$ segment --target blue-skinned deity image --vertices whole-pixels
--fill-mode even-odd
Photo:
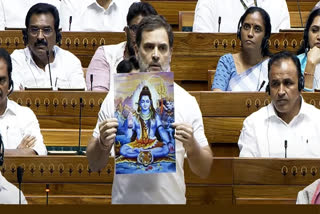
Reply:
[[[170,127],[174,120],[173,82],[167,77],[173,74],[169,73],[165,75],[152,73],[146,74],[131,74],[126,77],[122,74],[119,78],[122,80],[126,79],[133,83],[132,79],[137,79],[135,90],[130,92],[122,89],[116,90],[115,103],[115,116],[118,120],[119,124],[115,145],[116,174],[154,173],[175,172],[175,150],[174,129]]]

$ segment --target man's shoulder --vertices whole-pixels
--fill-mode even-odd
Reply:
[[[67,50],[61,48],[57,46],[55,46],[56,55],[63,58],[63,59],[68,60],[72,59],[77,60],[79,60],[73,53]]]
[[[25,49],[16,49],[12,52],[10,56],[12,57],[10,58],[23,58],[21,57],[25,58],[26,56],[25,52],[27,48],[23,48]]]
[[[180,99],[186,101],[186,99],[188,100],[192,100],[196,99],[183,88],[179,85],[175,83],[174,84],[174,95],[175,99]]]
[[[115,55],[113,54],[119,54],[119,51],[123,56],[123,52],[125,48],[126,42],[127,41],[123,41],[123,42],[117,44],[113,44],[101,46],[99,47],[102,47],[106,54],[107,53]]]
[[[10,107],[14,112],[16,115],[21,116],[31,116],[29,115],[35,116],[34,112],[28,107],[19,105],[19,104],[14,101],[10,100],[8,101],[8,105],[10,105]]]
[[[262,121],[270,116],[271,116],[272,112],[271,112],[270,108],[272,108],[271,104],[267,105],[269,106],[265,106],[256,111],[252,113],[244,119],[248,123],[258,123],[262,122]]]
[[[306,111],[309,115],[314,116],[319,115],[320,117],[320,109],[317,108],[313,105],[305,102],[304,105],[305,109],[305,113]],[[315,114],[317,115],[314,115]]]

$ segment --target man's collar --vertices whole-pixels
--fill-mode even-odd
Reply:
[[[107,10],[105,9],[98,4],[96,0],[87,0],[86,6],[88,7],[94,4],[95,5],[104,10]],[[116,5],[117,5],[117,1],[115,0],[111,0],[111,1],[108,8],[110,8],[113,4]]]
[[[30,63],[32,61],[34,64],[35,62],[32,57],[31,51],[28,45],[24,50],[26,57],[27,62]],[[59,49],[57,45],[54,45],[53,48],[53,52],[55,56],[56,54],[57,53]]]
[[[267,120],[268,119],[274,117],[280,118],[281,119],[277,114],[275,110],[275,108],[273,102],[270,102],[272,103],[267,106],[268,116]],[[293,117],[294,118],[298,116],[299,115],[305,115],[309,112],[308,111],[306,108],[306,104],[301,94],[300,96],[301,100],[301,104],[298,114]]]
[[[6,112],[10,112],[9,111],[13,114],[16,115],[16,107],[13,103],[13,101],[12,101],[7,98],[7,107],[3,114],[1,115],[0,116],[1,117],[2,117],[8,113]]]

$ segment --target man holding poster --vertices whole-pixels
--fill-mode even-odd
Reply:
[[[166,139],[166,134],[161,136],[162,146],[166,144],[168,149],[166,153],[170,154],[170,148],[175,150],[175,162],[176,167],[175,172],[157,173],[143,173],[125,174],[115,173],[113,182],[112,193],[112,203],[123,204],[186,204],[184,174],[183,168],[185,153],[188,161],[189,166],[194,173],[201,177],[207,177],[210,173],[212,162],[212,153],[204,132],[202,117],[199,107],[195,98],[178,85],[172,83],[173,91],[173,99],[169,97],[168,102],[174,101],[174,123],[170,125],[174,130],[174,145],[170,147],[171,140]],[[169,70],[173,46],[173,34],[170,26],[162,16],[148,16],[143,19],[138,26],[135,49],[137,58],[139,62],[140,72],[165,72]],[[129,113],[124,121],[119,121],[116,117],[119,113],[119,109],[123,112],[122,106],[116,107],[117,99],[115,99],[117,92],[117,85],[115,85],[115,90],[110,90],[100,109],[98,122],[87,148],[87,156],[90,167],[93,171],[97,171],[107,165],[110,152],[114,154],[114,146],[116,155],[118,151],[115,142],[119,140],[121,127],[133,128],[133,119],[131,123]],[[129,144],[139,137],[128,138],[131,134],[127,135],[122,133],[123,140]],[[136,88],[137,93],[141,93],[144,87],[143,83]],[[150,139],[151,130],[146,130]],[[161,130],[164,123],[156,127]],[[154,148],[155,145],[148,145],[148,148]],[[152,153],[149,157],[158,158]],[[146,165],[150,165],[154,160],[152,160]],[[131,86],[131,81],[127,86]],[[147,102],[147,96],[144,101]],[[161,110],[170,108],[166,107]],[[145,167],[141,163],[141,167]]]

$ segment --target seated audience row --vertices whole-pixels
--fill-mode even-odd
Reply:
[[[238,37],[242,43],[241,52],[236,54],[229,54],[222,56],[219,60],[217,67],[216,72],[212,86],[212,91],[259,91],[264,90],[265,83],[267,83],[267,65],[270,54],[268,48],[268,40],[270,36],[270,18],[267,13],[263,9],[255,7],[250,7],[241,18],[238,25]],[[320,87],[320,69],[319,65],[320,61],[320,8],[312,10],[313,11],[309,15],[304,33],[302,46],[298,52],[298,57],[301,64],[301,71],[305,78],[305,84],[304,91],[313,91]]]

